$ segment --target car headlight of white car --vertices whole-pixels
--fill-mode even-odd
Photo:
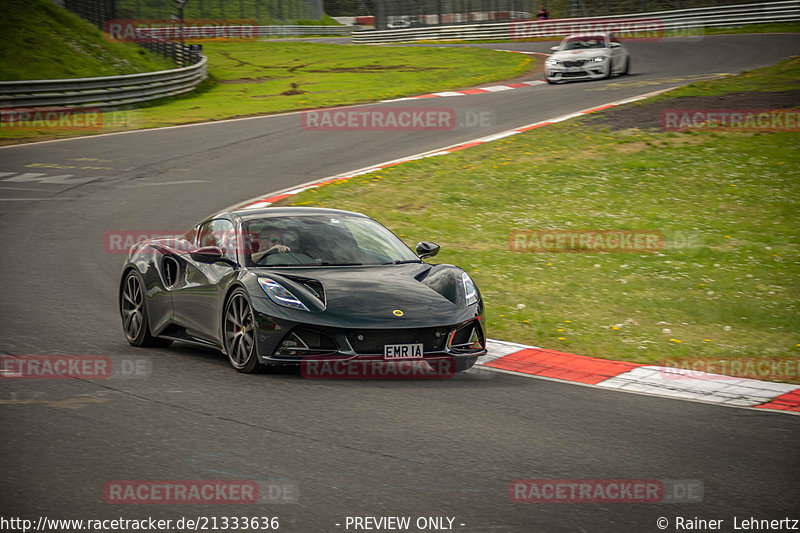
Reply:
[[[558,61],[554,59],[548,58],[547,60],[546,58],[545,64],[548,66],[555,66],[559,64],[559,62]]]
[[[592,62],[600,63],[606,60],[606,57],[604,56],[597,56],[599,57],[595,57],[590,60]]]

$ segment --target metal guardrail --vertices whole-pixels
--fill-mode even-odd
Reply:
[[[128,75],[70,79],[9,81],[0,82],[0,108],[10,108],[48,106],[48,107],[71,106],[104,107],[128,105],[186,93],[195,89],[207,76],[207,57],[201,56],[200,61],[190,66],[169,70]]]
[[[353,44],[415,41],[420,40],[462,40],[507,39],[518,37],[526,26],[532,28],[538,25],[549,24],[554,38],[568,34],[582,21],[590,22],[637,20],[647,19],[659,21],[661,29],[665,31],[691,30],[706,27],[719,27],[776,22],[790,22],[800,20],[800,0],[783,0],[783,1],[722,6],[596,17],[542,21],[510,21],[452,26],[428,27],[391,30],[369,30],[353,32]]]
[[[96,107],[113,107],[144,102],[161,98],[183,94],[191,91],[207,78],[207,58],[176,43],[168,41],[161,37],[157,28],[150,28],[145,31],[138,31],[137,39],[141,45],[174,61],[193,63],[189,66],[164,71],[116,76],[69,79],[9,81],[0,81],[0,108],[77,106]],[[349,35],[351,29],[343,26],[294,25],[290,26],[228,26],[229,37],[254,38],[272,36],[329,34],[334,35]]]
[[[347,26],[319,25],[285,25],[281,26],[258,26],[258,36],[287,35],[299,36],[306,35],[350,35],[352,28]]]
[[[330,35],[349,35],[353,28],[344,26],[322,25],[282,25],[266,26],[244,25],[225,25],[220,28],[223,37],[227,39],[253,39],[261,37],[276,36]],[[174,27],[149,27],[146,33],[156,39],[174,38],[180,32]],[[197,26],[187,26],[184,33],[186,38],[190,40],[196,35],[204,35],[204,28],[202,24]],[[210,26],[209,35],[215,35],[216,27]]]

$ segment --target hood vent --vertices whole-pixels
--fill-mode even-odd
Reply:
[[[324,304],[326,304],[324,288],[320,281],[313,279],[282,274],[286,278],[300,284],[315,296]]]

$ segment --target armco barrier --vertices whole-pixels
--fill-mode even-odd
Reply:
[[[345,26],[311,25],[284,25],[262,26],[238,25],[225,25],[224,29],[226,38],[233,39],[240,37],[252,38],[276,36],[332,35],[336,35],[349,36],[353,28]],[[168,28],[151,27],[147,29],[147,33],[157,38],[161,38],[174,37],[176,31],[174,27]],[[186,31],[191,35],[190,29]]]
[[[197,62],[189,66],[170,70],[128,75],[70,79],[7,81],[0,82],[0,108],[76,106],[106,107],[133,104],[190,92],[207,78],[207,58],[201,57]],[[275,36],[328,35],[349,35],[351,28],[343,26],[282,25],[284,26],[229,27],[230,36],[235,37],[239,32],[243,35],[263,37]],[[170,56],[158,47],[179,47],[181,46],[161,38],[158,29],[149,29],[140,38],[142,45],[165,56]],[[192,51],[184,56],[191,61],[196,61]]]
[[[190,66],[163,71],[116,76],[68,79],[10,81],[0,82],[0,108],[48,106],[79,106],[104,107],[131,104],[182,94],[191,91],[207,77],[207,58],[203,56],[200,61]]]
[[[666,11],[594,17],[583,19],[560,19],[565,27],[570,27],[583,21],[601,22],[605,20],[622,21],[629,19],[652,19],[660,21],[663,31],[696,29],[706,27],[721,27],[765,23],[800,21],[800,0],[784,0],[782,1],[745,4]],[[353,42],[362,44],[369,43],[400,42],[423,40],[465,40],[508,39],[520,33],[516,29],[520,25],[537,23],[537,21],[507,21],[501,22],[387,30],[369,30],[353,32]],[[558,19],[547,22],[558,24]]]

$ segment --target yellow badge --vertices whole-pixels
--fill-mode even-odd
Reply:
[[[399,309],[395,309],[393,312],[394,315],[398,317],[402,317],[404,315],[403,311]]]

